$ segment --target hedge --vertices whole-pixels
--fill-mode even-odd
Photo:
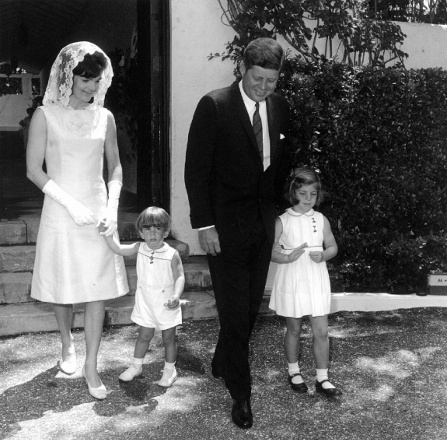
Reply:
[[[340,248],[339,255],[329,265],[335,281],[333,290],[403,293],[422,292],[426,287],[427,273],[447,270],[447,72],[437,69],[406,70],[401,68],[353,67],[329,61],[302,64],[297,58],[288,60],[277,89],[292,102],[292,135],[294,152],[293,166],[310,165],[320,170],[322,180],[328,194],[320,209],[329,219]]]

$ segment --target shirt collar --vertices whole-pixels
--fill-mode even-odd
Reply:
[[[250,98],[248,96],[243,89],[242,83],[242,79],[240,82],[239,80],[239,87],[242,97],[244,103],[249,113],[253,110],[256,104],[256,101],[254,101]],[[260,109],[267,104],[265,100],[260,102],[259,101],[260,107]]]

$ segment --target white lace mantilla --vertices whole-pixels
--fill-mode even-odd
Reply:
[[[87,108],[91,110],[96,110],[93,124],[95,127],[99,120],[99,109],[103,107],[106,93],[111,84],[113,76],[113,71],[109,57],[95,44],[84,41],[73,43],[68,45],[61,50],[53,64],[51,70],[49,80],[43,100],[43,105],[53,104],[65,108],[69,108],[69,99],[72,93],[73,81],[73,71],[78,64],[83,60],[86,54],[100,53],[106,58],[106,67],[102,73],[98,91],[94,97],[94,101]]]

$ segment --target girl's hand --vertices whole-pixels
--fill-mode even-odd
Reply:
[[[297,260],[304,253],[304,249],[307,247],[307,243],[305,243],[294,249],[289,255],[288,253],[287,258],[289,262],[293,262]]]
[[[310,254],[309,255],[311,259],[311,260],[317,263],[324,261],[323,251],[312,251],[308,253]]]
[[[164,305],[165,308],[170,309],[174,309],[178,307],[180,303],[179,299],[174,297],[170,299]]]

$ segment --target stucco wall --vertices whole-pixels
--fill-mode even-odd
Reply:
[[[410,55],[405,61],[406,68],[421,68],[440,67],[447,70],[447,51],[446,47],[447,39],[447,25],[435,25],[419,23],[397,23],[401,28],[403,32],[407,36],[402,47],[403,51]]]
[[[207,56],[211,53],[222,51],[225,47],[225,43],[233,39],[234,31],[220,22],[221,11],[217,0],[171,0],[171,7],[171,124],[171,213],[173,220],[172,232],[174,237],[189,244],[192,255],[202,253],[197,240],[197,233],[191,229],[189,218],[189,206],[184,183],[184,163],[188,131],[197,103],[203,95],[212,90],[229,85],[234,80],[233,71],[234,65],[229,61],[223,62],[219,59],[208,61]]]

